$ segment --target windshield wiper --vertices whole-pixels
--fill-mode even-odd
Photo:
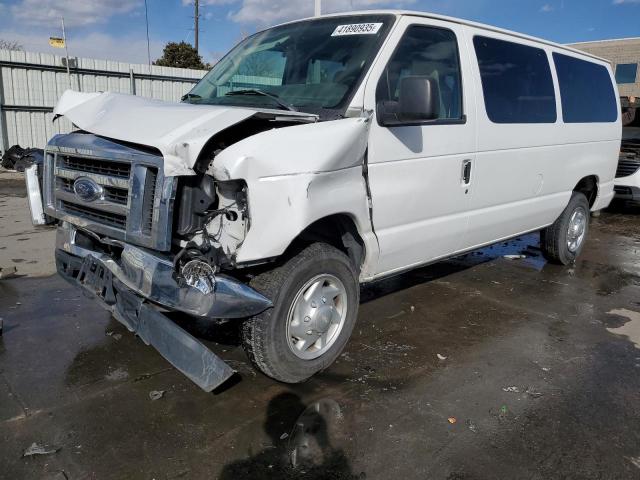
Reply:
[[[265,92],[261,90],[255,89],[243,89],[229,92],[224,95],[227,96],[232,96],[253,95],[262,96],[266,97],[270,99],[281,107],[289,111],[297,111],[297,109],[292,105],[282,101],[276,95]]]
[[[187,93],[181,97],[181,101],[190,100],[192,99],[197,100],[203,98],[199,95],[190,93]]]

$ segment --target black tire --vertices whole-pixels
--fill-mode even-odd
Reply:
[[[567,206],[560,216],[552,225],[541,231],[541,246],[544,256],[551,262],[563,265],[569,265],[573,263],[580,254],[584,246],[589,229],[590,208],[586,197],[583,193],[574,191],[570,200]],[[575,251],[569,249],[567,240],[569,225],[571,219],[575,212],[582,210],[586,217],[586,221],[583,239]]]
[[[330,366],[340,354],[347,342],[354,328],[359,304],[359,285],[358,274],[355,267],[346,255],[332,246],[322,243],[315,243],[306,248],[289,260],[283,265],[255,277],[250,284],[254,289],[273,301],[274,307],[244,322],[242,330],[243,346],[250,360],[257,368],[268,376],[284,383],[299,383]],[[291,350],[287,336],[287,319],[290,308],[296,297],[305,284],[318,275],[331,275],[339,279],[345,287],[347,301],[346,314],[343,326],[332,345],[318,358],[308,360],[299,358]]]

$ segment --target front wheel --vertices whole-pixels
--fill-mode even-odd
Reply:
[[[560,216],[552,225],[541,231],[541,247],[546,258],[555,263],[566,265],[573,264],[583,248],[589,229],[589,204],[585,195],[580,192],[573,192],[573,193],[568,205]]]
[[[351,335],[356,319],[359,302],[359,288],[358,275],[354,266],[346,255],[332,246],[322,243],[315,243],[305,249],[281,266],[255,277],[250,284],[254,289],[272,300],[274,307],[243,323],[243,346],[252,363],[265,374],[277,380],[288,383],[298,383],[327,368],[338,357]]]

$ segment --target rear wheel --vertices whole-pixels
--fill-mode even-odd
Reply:
[[[322,243],[317,243],[308,247],[281,266],[255,277],[250,284],[253,288],[272,300],[274,307],[243,323],[243,346],[250,359],[258,369],[274,379],[288,383],[299,383],[332,364],[347,343],[355,323],[359,301],[359,285],[357,272],[351,261],[345,254],[333,247]]]
[[[573,263],[581,252],[587,236],[589,228],[589,204],[585,195],[579,192],[573,192],[570,202],[557,220],[552,225],[541,231],[541,247],[546,258],[555,263],[566,265]]]

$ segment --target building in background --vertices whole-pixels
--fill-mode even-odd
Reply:
[[[569,46],[603,58],[611,62],[613,67],[621,96],[626,97],[633,96],[640,97],[640,37],[636,38],[604,40],[600,41],[576,43]]]

